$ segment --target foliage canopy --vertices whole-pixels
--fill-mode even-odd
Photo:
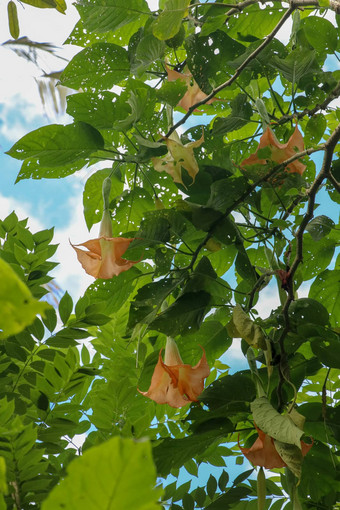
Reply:
[[[89,174],[84,190],[84,222],[101,230],[97,239],[84,243],[88,254],[76,252],[81,263],[115,264],[115,273],[94,281],[75,305],[68,291],[53,307],[38,301],[49,292],[54,253],[53,228],[32,234],[14,212],[0,222],[0,271],[3,288],[0,292],[0,508],[55,510],[60,508],[181,509],[334,509],[340,499],[340,264],[335,251],[339,241],[339,227],[326,213],[318,214],[317,208],[327,199],[330,208],[339,205],[340,71],[333,69],[340,53],[340,5],[337,0],[294,0],[290,2],[162,0],[153,12],[145,0],[77,0],[80,18],[66,42],[80,47],[59,78],[61,84],[73,90],[67,99],[67,111],[75,121],[67,125],[46,125],[22,137],[7,153],[23,162],[17,179],[65,178],[87,166]],[[141,394],[147,392],[157,361],[161,383],[180,387],[199,365],[203,349],[211,370],[198,401],[183,389],[186,405],[176,408],[156,403]],[[251,468],[230,482],[230,459],[242,456],[238,441],[259,467],[257,484]],[[230,371],[228,348],[239,343],[250,368]],[[221,472],[199,486],[195,480],[200,465],[219,467]],[[176,364],[158,357],[170,337],[177,341]],[[38,8],[67,9],[63,0],[21,0]],[[7,4],[12,38],[20,37],[15,2]],[[269,307],[260,316],[257,310],[269,284],[278,306]],[[271,450],[280,460],[265,476],[262,467],[270,467],[261,456]],[[81,449],[71,440],[78,434],[86,435]]]

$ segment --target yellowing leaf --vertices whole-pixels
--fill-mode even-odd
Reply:
[[[301,450],[297,446],[279,441],[274,439],[274,444],[276,449],[282,460],[286,463],[288,467],[299,480],[301,476],[301,468],[303,457]]]
[[[295,425],[302,430],[303,430],[305,421],[305,417],[299,413],[296,409],[293,408],[289,413],[289,416]]]
[[[259,325],[253,322],[243,310],[241,306],[238,303],[233,310],[233,314],[232,319],[228,325],[228,332],[234,337],[240,337],[244,339],[248,344],[256,348],[260,348],[266,351],[267,347],[264,335]]]
[[[17,8],[15,3],[11,0],[7,5],[8,15],[9,28],[11,36],[15,39],[18,39],[19,35],[19,25],[17,13]]]
[[[202,132],[202,136],[199,140],[183,145],[180,140],[176,132],[174,132],[169,138],[165,138],[169,153],[163,158],[151,158],[156,171],[160,172],[164,171],[173,177],[174,182],[183,184],[182,177],[182,166],[188,173],[194,182],[196,176],[199,170],[199,168],[193,152],[193,149],[200,146],[204,140],[204,135]]]
[[[33,322],[37,314],[44,314],[44,311],[51,307],[48,303],[39,301],[33,297],[27,286],[20,279],[13,269],[4,260],[0,259],[0,279],[1,283],[0,290],[0,339],[19,333],[27,326]]]
[[[254,400],[251,404],[251,409],[255,423],[260,429],[271,437],[281,442],[296,446],[301,450],[301,443],[300,439],[304,432],[296,426],[288,415],[281,415],[275,410],[266,397],[261,397]]]

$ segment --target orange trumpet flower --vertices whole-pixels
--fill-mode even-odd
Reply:
[[[268,161],[265,159],[258,158],[258,151],[266,147],[270,147],[271,151],[271,160],[277,163],[281,163],[293,156],[298,152],[304,151],[304,140],[297,126],[286,144],[279,143],[276,137],[270,128],[268,127],[261,137],[260,140],[259,145],[255,153],[251,155],[240,164],[241,167],[257,164],[265,165]],[[288,173],[298,173],[302,175],[307,166],[297,160],[287,165]]]
[[[258,437],[254,443],[250,448],[242,448],[239,443],[239,448],[248,460],[255,466],[261,466],[268,469],[287,467],[287,465],[280,456],[275,447],[273,438],[263,432],[263,431],[256,427],[258,433]],[[302,455],[305,456],[313,445],[311,444],[307,444],[301,441],[301,447]]]
[[[168,75],[168,81],[174,81],[178,79],[185,83],[187,87],[187,91],[184,95],[179,102],[177,106],[181,106],[184,110],[188,111],[190,107],[191,107],[198,102],[206,98],[207,96],[199,87],[197,83],[193,78],[191,73],[186,69],[186,72],[180,73],[166,66],[166,70]],[[219,100],[216,98],[212,98],[205,104],[210,104],[214,101]]]
[[[86,273],[96,278],[109,279],[131,268],[131,267],[139,261],[129,261],[122,258],[122,256],[126,251],[134,238],[112,237],[112,225],[109,210],[105,208],[101,223],[99,238],[89,240],[83,243],[74,245],[70,243],[76,252],[78,259]],[[78,248],[79,245],[85,247],[88,251]]]
[[[162,350],[160,351],[158,361],[154,371],[148,391],[144,392],[138,390],[141,394],[153,400],[159,404],[168,404],[172,407],[179,408],[184,406],[191,402],[195,402],[202,391],[204,387],[204,380],[210,373],[210,369],[207,362],[204,350],[201,360],[194,366],[187,364],[183,364],[176,342],[172,338],[168,337],[166,342],[164,363],[162,357]]]

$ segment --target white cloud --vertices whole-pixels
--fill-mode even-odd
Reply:
[[[14,210],[20,220],[28,218],[28,225],[31,231],[35,232],[46,228],[42,223],[40,219],[35,216],[33,210],[33,204],[29,202],[25,202],[19,201],[10,197],[6,197],[0,193],[0,218],[3,220]]]

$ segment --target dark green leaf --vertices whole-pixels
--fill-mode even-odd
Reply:
[[[73,308],[73,302],[71,297],[68,293],[67,290],[64,295],[61,299],[59,303],[59,314],[63,324],[66,324],[69,318]]]
[[[182,295],[168,308],[163,312],[154,320],[150,323],[150,328],[155,329],[173,337],[177,335],[195,331],[198,330],[205,314],[211,298],[210,294],[204,291],[200,291],[198,292],[190,292]]]
[[[335,327],[340,327],[340,270],[328,270],[328,269],[319,274],[318,276],[312,284],[309,293],[310,298],[320,301],[325,308],[326,308],[330,315],[329,319],[331,324]]]
[[[230,115],[226,117],[217,117],[214,122],[213,126],[212,135],[223,135],[226,133],[240,129],[242,127],[248,123],[253,113],[252,107],[247,101],[247,96],[244,94],[239,94],[230,104],[232,111]]]
[[[210,409],[216,409],[219,407],[231,402],[251,402],[254,398],[256,393],[255,390],[255,386],[251,378],[245,375],[239,374],[223,376],[208,386],[201,395],[200,398]]]
[[[333,221],[328,216],[322,215],[323,216],[318,216],[312,219],[307,226],[306,229],[312,237],[314,241],[318,241],[329,234],[335,225]]]

